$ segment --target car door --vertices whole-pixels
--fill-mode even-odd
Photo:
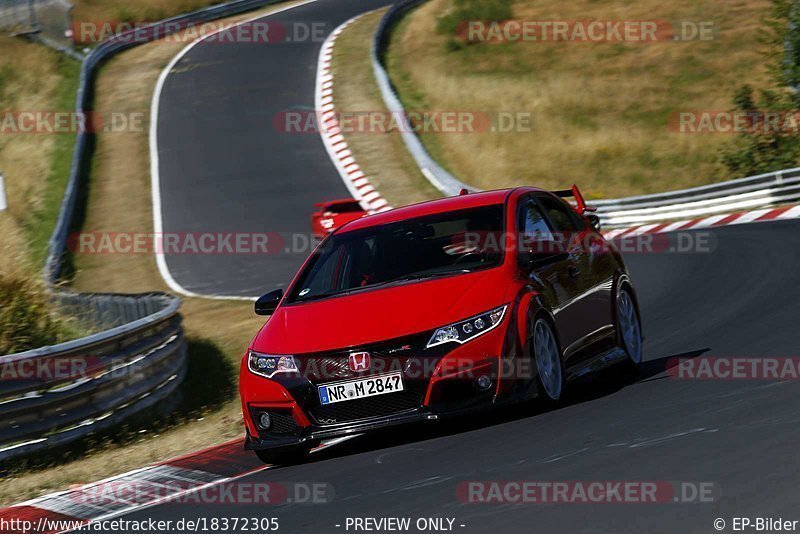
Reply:
[[[545,301],[549,305],[555,320],[556,333],[565,355],[568,355],[568,347],[574,347],[583,335],[579,321],[581,313],[576,303],[581,293],[577,278],[569,274],[577,269],[574,257],[552,250],[552,244],[556,241],[553,230],[533,196],[531,195],[521,198],[518,214],[518,226],[520,249],[519,254],[528,254],[531,246],[536,250],[545,252],[537,262],[524,273],[539,286]]]
[[[564,319],[572,323],[567,328],[575,329],[572,345],[566,347],[565,354],[568,367],[593,356],[595,352],[590,349],[606,332],[605,328],[610,311],[608,291],[595,272],[589,245],[589,230],[583,221],[566,202],[551,195],[541,194],[536,196],[536,200],[558,240],[562,243],[572,263],[567,268],[567,275],[575,287],[576,294],[573,300],[565,304],[568,313],[563,314]]]

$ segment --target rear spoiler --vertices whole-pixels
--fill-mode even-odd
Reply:
[[[566,198],[573,197],[576,202],[576,211],[582,215],[584,215],[588,212],[595,212],[596,208],[587,206],[582,194],[577,185],[573,185],[571,189],[567,190],[552,191],[552,193],[562,198]]]

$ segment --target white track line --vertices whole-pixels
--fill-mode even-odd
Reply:
[[[156,84],[151,104],[151,117],[149,137],[151,168],[151,190],[152,198],[154,234],[163,236],[163,217],[160,187],[160,171],[158,147],[158,115],[163,88],[167,79],[179,61],[185,57],[193,48],[203,41],[223,31],[230,30],[227,26],[201,37],[190,43],[178,53],[161,73]],[[258,297],[250,297],[200,294],[187,290],[176,281],[170,272],[163,252],[155,251],[157,266],[162,278],[172,291],[187,297],[220,300],[254,301]],[[300,3],[288,6],[235,23],[235,27],[273,16],[279,13],[312,3],[319,0],[307,0]]]

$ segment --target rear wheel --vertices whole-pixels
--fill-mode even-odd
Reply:
[[[643,347],[641,329],[639,318],[632,296],[628,288],[624,287],[618,292],[617,299],[617,326],[620,346],[625,350],[628,356],[628,364],[637,370],[641,363],[643,354]]]
[[[550,402],[554,403],[560,401],[564,388],[564,375],[560,352],[551,326],[544,318],[538,318],[534,325],[532,344],[533,353],[538,372],[537,385],[541,397]]]
[[[301,463],[307,458],[307,450],[300,448],[298,449],[276,449],[258,450],[254,451],[257,457],[266,464],[275,465],[291,465]]]

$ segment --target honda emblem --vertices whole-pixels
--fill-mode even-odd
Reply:
[[[370,354],[367,352],[358,352],[349,354],[349,366],[351,371],[356,372],[367,371],[370,367]]]

